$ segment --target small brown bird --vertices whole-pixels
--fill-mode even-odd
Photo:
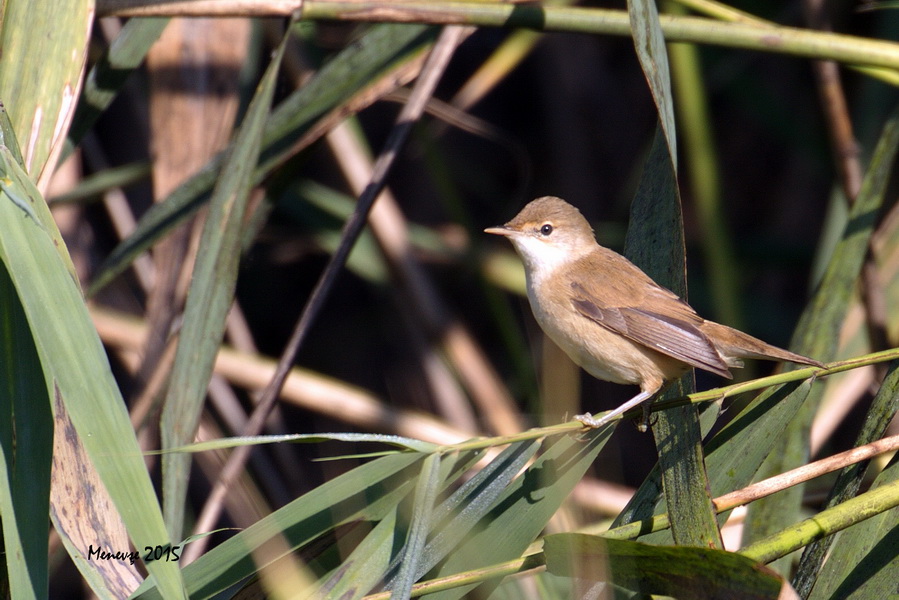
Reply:
[[[529,301],[536,319],[546,334],[576,363],[596,378],[616,383],[638,385],[642,391],[629,401],[597,420],[588,413],[577,417],[585,426],[598,427],[636,406],[648,401],[668,384],[694,366],[731,379],[730,367],[743,367],[742,358],[791,361],[821,367],[818,361],[778,348],[732,328],[705,320],[673,292],[659,285],[626,258],[598,244],[588,222],[575,207],[557,197],[541,197],[527,204],[517,216],[503,226],[488,228],[485,232],[508,237],[523,260]]]

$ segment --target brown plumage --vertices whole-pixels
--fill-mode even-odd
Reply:
[[[694,366],[731,379],[730,368],[743,366],[742,358],[782,360],[823,367],[818,361],[778,348],[739,331],[704,319],[674,293],[659,285],[626,258],[597,244],[589,224],[575,207],[556,197],[543,197],[531,202],[514,218],[503,226],[485,230],[509,238],[522,258],[525,266],[529,300],[536,319],[548,336],[568,354],[574,362],[599,379],[640,386],[642,392],[598,421],[588,414],[578,418],[584,423],[596,427],[650,398],[668,383]]]

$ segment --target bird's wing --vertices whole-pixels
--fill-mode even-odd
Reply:
[[[655,304],[664,310],[652,310],[626,306],[611,306],[603,302],[579,283],[572,283],[572,303],[576,310],[583,316],[608,329],[644,346],[693,366],[730,378],[732,377],[727,365],[709,338],[697,327],[703,321],[688,305],[671,292],[660,287],[652,291],[658,293]]]

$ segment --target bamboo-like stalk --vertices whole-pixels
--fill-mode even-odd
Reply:
[[[168,15],[203,16],[278,16],[301,10],[303,20],[340,20],[382,22],[407,22],[519,28],[628,36],[632,33],[626,11],[591,8],[469,1],[435,2],[425,0],[357,1],[312,0],[301,3],[296,0],[270,0],[266,2],[248,2],[244,0],[176,2],[157,3],[146,0],[102,0],[97,3],[97,13],[102,16],[164,16]],[[899,69],[899,44],[855,36],[744,22],[724,22],[698,17],[660,15],[660,24],[667,41],[701,43],[829,60],[846,63]]]
[[[743,548],[739,553],[759,562],[770,562],[825,536],[835,533],[899,505],[899,481],[894,481],[850,499],[842,504],[818,513],[812,517],[794,525],[789,530],[777,533]]]
[[[776,26],[774,23],[739,10],[730,7],[713,0],[678,0],[678,3],[702,15],[728,22],[738,22],[762,26]],[[899,73],[891,68],[874,67],[853,65],[852,68],[867,75],[881,80],[892,85],[899,85]]]
[[[519,27],[557,31],[630,35],[630,23],[626,11],[587,8],[463,2],[440,3],[403,1],[395,3],[311,1],[304,4],[303,19],[334,19],[360,21],[402,21],[442,24],[459,24],[502,27]],[[745,23],[724,23],[704,18],[660,15],[660,22],[666,41],[704,43],[748,49],[895,68],[899,67],[899,44],[839,34],[817,32],[790,27],[760,25]]]

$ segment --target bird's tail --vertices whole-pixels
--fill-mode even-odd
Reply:
[[[735,329],[717,323],[706,321],[701,328],[714,341],[719,351],[724,357],[743,358],[749,358],[792,362],[820,367],[825,366],[820,362],[814,359],[779,348]]]

